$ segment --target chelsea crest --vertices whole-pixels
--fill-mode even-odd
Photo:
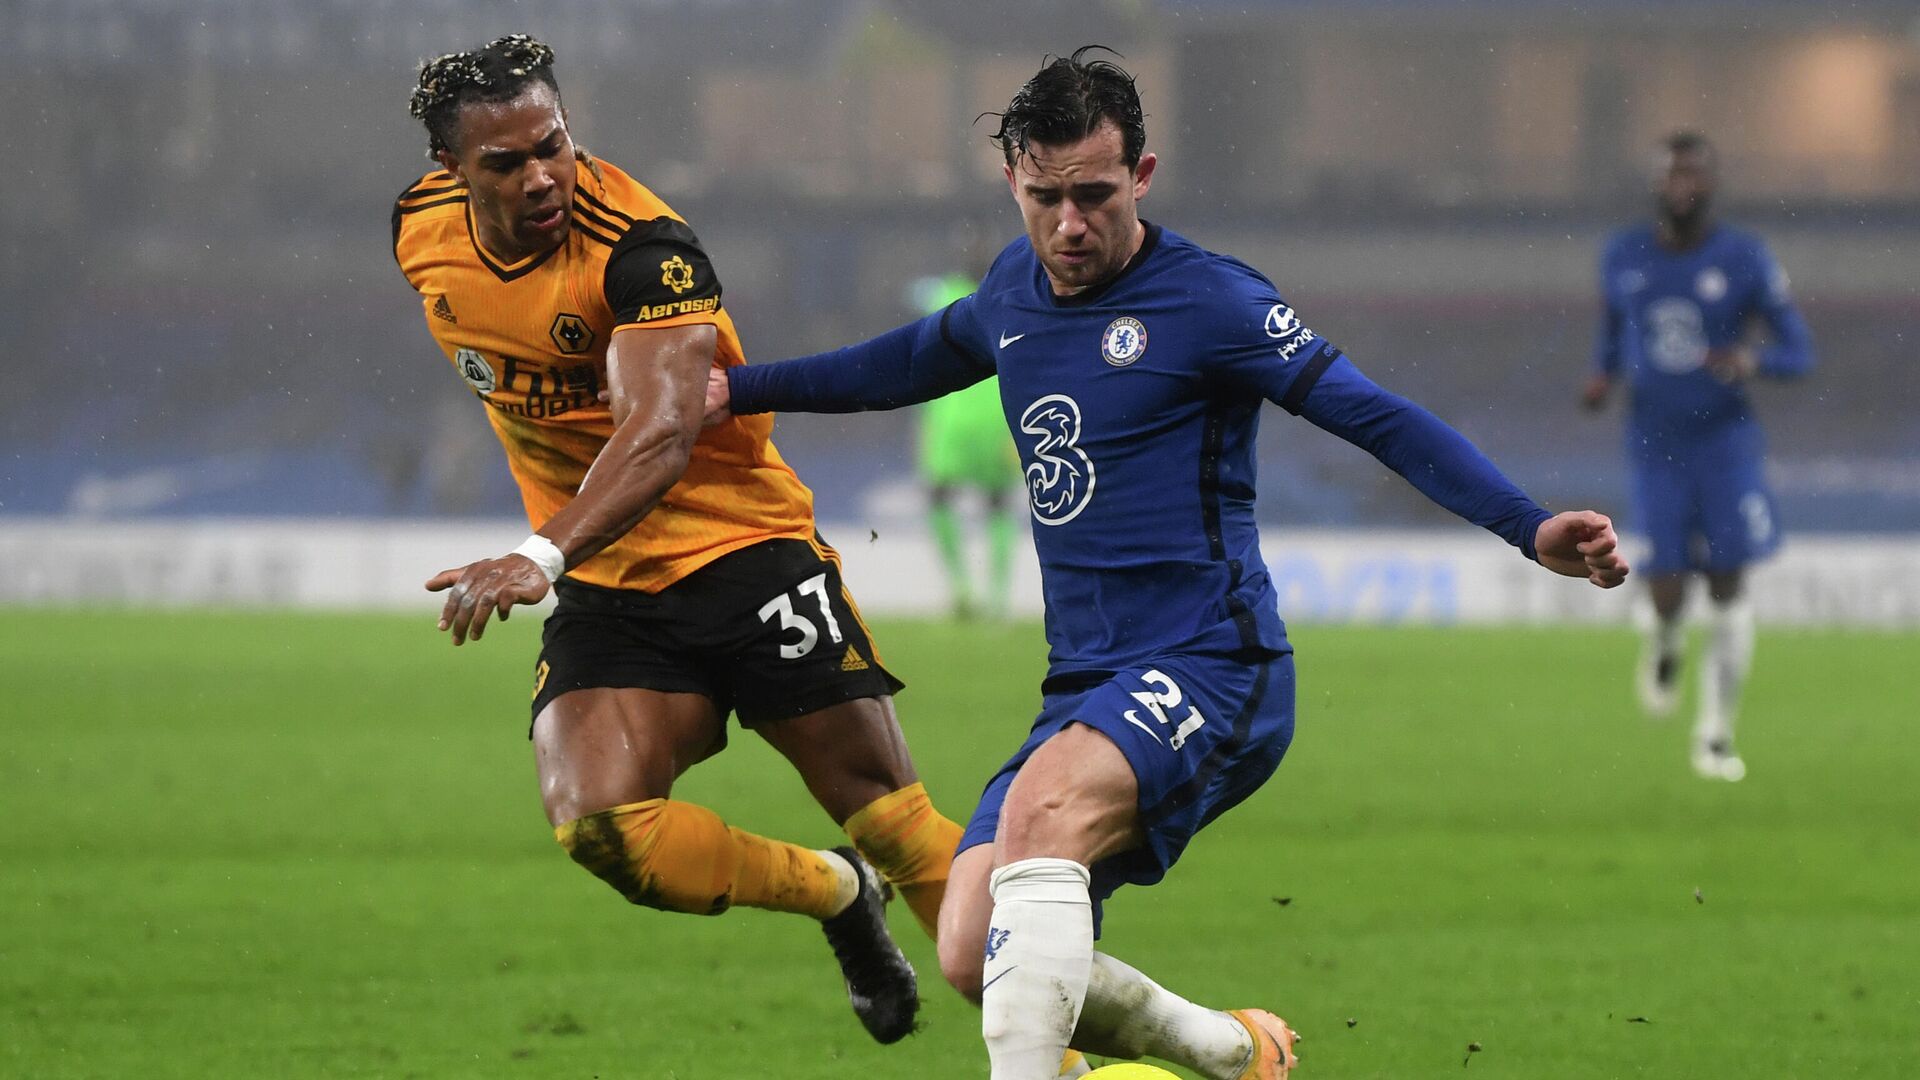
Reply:
[[[1130,366],[1143,355],[1147,346],[1147,331],[1140,321],[1131,317],[1122,317],[1116,319],[1108,325],[1102,336],[1102,357],[1108,364],[1118,367]]]

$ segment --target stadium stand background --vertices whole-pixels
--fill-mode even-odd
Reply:
[[[1657,134],[1684,124],[1712,132],[1725,154],[1724,215],[1761,229],[1783,259],[1816,334],[1822,367],[1809,385],[1759,391],[1789,528],[1910,533],[1920,522],[1920,21],[1911,5],[1681,2],[1469,3],[1113,2],[860,3],[849,0],[608,0],[533,8],[506,2],[13,0],[0,43],[7,183],[0,185],[0,358],[0,517],[60,515],[113,519],[225,515],[359,518],[518,515],[518,501],[472,395],[432,345],[389,253],[389,202],[427,163],[404,101],[420,58],[522,29],[551,41],[578,136],[637,175],[688,216],[713,253],[750,356],[762,360],[859,339],[911,317],[903,282],[957,267],[962,232],[1010,239],[1019,227],[976,114],[1000,105],[1046,53],[1097,39],[1121,50],[1144,84],[1151,148],[1165,155],[1147,214],[1266,270],[1305,317],[1376,376],[1454,421],[1545,502],[1625,509],[1619,418],[1583,416],[1576,403],[1597,316],[1593,270],[1604,231],[1648,212],[1640,171]],[[1261,513],[1277,523],[1374,527],[1439,521],[1440,513],[1352,449],[1308,433],[1275,411],[1263,430]],[[781,419],[776,438],[818,493],[823,520],[868,524],[912,519],[910,415]]]

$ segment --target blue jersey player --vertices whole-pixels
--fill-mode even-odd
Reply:
[[[1622,230],[1607,242],[1601,266],[1604,315],[1585,403],[1599,409],[1617,377],[1629,384],[1627,447],[1636,517],[1652,548],[1644,565],[1654,610],[1636,679],[1643,705],[1652,715],[1666,716],[1675,709],[1684,595],[1690,573],[1704,572],[1712,604],[1711,631],[1702,669],[1691,760],[1702,777],[1738,781],[1746,769],[1733,747],[1734,718],[1753,650],[1753,616],[1743,590],[1743,568],[1773,552],[1781,539],[1774,503],[1763,476],[1763,437],[1743,384],[1755,375],[1785,378],[1804,374],[1813,364],[1808,327],[1789,301],[1786,278],[1758,236],[1712,220],[1711,201],[1716,184],[1716,154],[1704,136],[1684,131],[1666,139],[1656,186],[1658,219]],[[1754,322],[1764,324],[1772,343],[1762,350],[1750,344]]]
[[[1291,1031],[1265,1010],[1216,1011],[1189,1002],[1094,947],[1099,906],[1119,885],[1157,883],[1198,830],[1256,790],[1275,769],[1293,734],[1294,662],[1254,526],[1255,432],[1264,401],[1367,449],[1431,497],[1555,571],[1612,587],[1627,574],[1608,519],[1593,512],[1550,515],[1512,485],[1463,438],[1424,410],[1378,387],[1298,317],[1262,274],[1137,217],[1155,170],[1131,76],[1083,51],[1049,62],[1012,100],[996,135],[1027,234],[1003,250],[975,293],[918,322],[837,352],[710,375],[709,417],[777,409],[833,412],[895,408],[931,399],[997,374],[1006,420],[1019,448],[1042,570],[1050,655],[1041,711],[1026,741],[989,783],[962,840],[938,926],[942,973],[983,1008],[983,1032],[995,1080],[1053,1078],[1068,1047],[1116,1058],[1160,1057],[1210,1078],[1277,1079],[1294,1063]]]

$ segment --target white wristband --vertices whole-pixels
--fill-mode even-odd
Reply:
[[[566,559],[558,547],[547,537],[535,533],[510,553],[523,556],[534,562],[550,583],[554,581],[566,571]]]

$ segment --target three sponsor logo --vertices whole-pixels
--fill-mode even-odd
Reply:
[[[1080,514],[1089,503],[1096,483],[1093,463],[1077,444],[1083,429],[1081,412],[1076,400],[1066,395],[1052,394],[1036,399],[1021,413],[1019,431],[1034,438],[1031,463],[1024,470],[1032,515],[1040,524],[1063,525]]]

